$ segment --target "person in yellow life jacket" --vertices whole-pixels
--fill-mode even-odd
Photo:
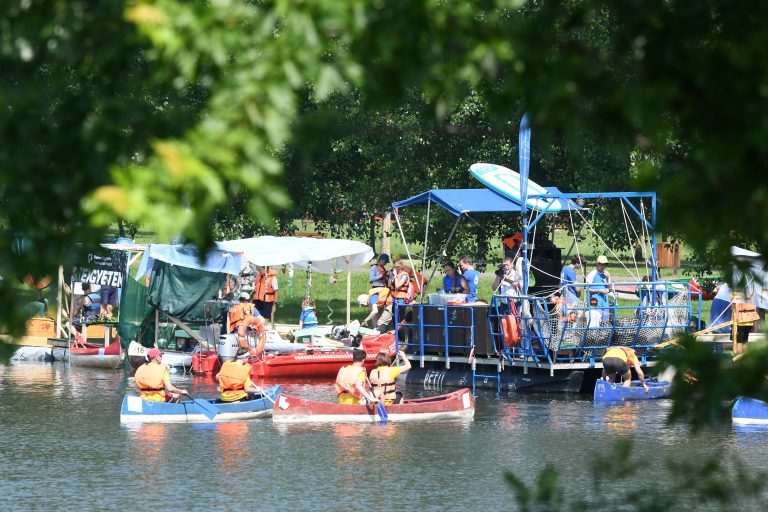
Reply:
[[[405,304],[408,300],[408,294],[410,286],[410,277],[406,271],[404,262],[400,260],[394,264],[392,277],[390,283],[391,294],[394,302],[397,304]]]
[[[249,296],[246,292],[242,292],[239,297],[239,302],[231,307],[229,311],[229,333],[237,332],[239,341],[241,347],[250,349],[250,356],[258,356],[263,352],[266,341],[265,322],[264,318],[249,300]],[[249,326],[257,331],[258,338],[258,342],[255,346],[251,346],[246,335]]]
[[[633,349],[626,347],[609,347],[603,355],[603,365],[602,378],[609,382],[616,382],[617,376],[621,378],[622,385],[625,387],[631,387],[631,371],[630,366],[634,367],[642,386],[647,394],[649,388],[645,382],[645,377],[640,362]]]
[[[363,397],[370,403],[375,403],[379,400],[371,392],[368,386],[368,380],[365,368],[363,366],[366,356],[365,350],[355,349],[352,354],[353,358],[352,365],[341,367],[334,382],[339,404],[359,404]]]
[[[252,399],[254,394],[263,392],[262,388],[254,385],[250,378],[251,365],[247,362],[248,354],[248,350],[240,348],[237,353],[237,357],[223,357],[224,361],[221,366],[219,373],[215,377],[218,384],[217,390],[220,394],[220,400],[223,402],[232,402],[243,401]]]
[[[134,377],[136,385],[140,393],[140,398],[151,401],[164,402],[178,402],[182,395],[188,395],[188,390],[177,388],[171,384],[168,370],[166,366],[162,364],[162,353],[158,348],[153,348],[149,350],[147,355],[148,361],[137,369]]]
[[[392,301],[391,290],[386,287],[378,287],[370,289],[367,295],[360,295],[359,300],[360,306],[371,306],[371,312],[361,323],[361,325],[367,325],[369,321],[372,321],[374,327],[381,333],[387,332],[392,329],[394,320],[392,308]]]
[[[391,361],[385,350],[381,352],[377,355],[376,368],[372,369],[369,375],[369,379],[373,394],[382,399],[386,405],[400,403],[404,395],[396,389],[396,379],[400,374],[405,373],[411,369],[411,363],[406,357],[404,352],[401,349],[397,354],[403,362],[403,366],[391,366]]]
[[[274,327],[273,313],[277,305],[278,297],[278,285],[277,274],[275,270],[268,266],[266,267],[258,267],[258,274],[255,281],[253,299],[256,307],[261,314],[266,318],[271,319],[273,329]]]

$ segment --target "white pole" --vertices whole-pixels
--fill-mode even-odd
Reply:
[[[346,325],[349,325],[351,320],[350,316],[351,314],[350,308],[351,308],[351,260],[350,256],[345,256],[344,259],[346,264],[347,274],[346,300]]]

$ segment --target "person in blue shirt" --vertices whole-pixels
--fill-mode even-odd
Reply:
[[[606,268],[608,264],[608,260],[606,256],[602,255],[597,258],[596,269],[591,272],[587,275],[586,282],[589,286],[588,287],[590,303],[596,302],[596,309],[599,309],[601,314],[601,320],[605,322],[610,320],[610,306],[609,295],[611,290],[609,285],[611,281],[609,273]]]
[[[446,293],[460,293],[469,294],[469,286],[465,278],[459,272],[455,264],[451,261],[447,261],[444,266],[444,271],[445,275],[443,279],[443,285],[442,290]]]
[[[459,266],[462,269],[462,273],[469,287],[469,292],[466,297],[466,302],[469,303],[477,302],[477,291],[480,275],[474,268],[472,258],[468,256],[464,256],[460,259]]]
[[[302,309],[299,321],[299,328],[302,329],[317,327],[319,322],[317,318],[314,301],[308,297],[302,301]]]
[[[583,266],[584,262],[581,256],[576,255],[571,258],[571,262],[562,269],[560,276],[560,282],[559,286],[563,289],[565,304],[568,306],[572,306],[577,303],[578,299],[581,295],[581,288],[577,287],[576,284],[578,282],[577,273]]]

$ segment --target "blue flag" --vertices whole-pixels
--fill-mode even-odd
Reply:
[[[527,114],[524,114],[521,120],[519,132],[519,167],[520,183],[521,205],[522,214],[525,215],[527,198],[527,190],[529,175],[530,153],[530,148],[531,132]]]

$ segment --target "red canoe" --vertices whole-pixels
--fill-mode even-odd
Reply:
[[[334,379],[337,375],[340,367],[352,364],[352,354],[350,350],[335,350],[330,352],[296,353],[277,355],[267,355],[265,359],[251,363],[251,379],[290,377],[309,378],[325,378]],[[366,359],[364,365],[368,372],[375,367],[377,352],[366,354]]]
[[[343,366],[351,364],[351,350],[347,348],[343,350],[336,350],[324,348],[314,350],[309,346],[307,352],[293,352],[285,354],[275,353],[267,353],[264,359],[251,363],[251,377],[255,379],[293,377],[302,378],[335,378],[339,370]],[[361,347],[366,350],[367,356],[365,366],[368,371],[374,368],[377,354],[382,347],[386,347],[391,358],[394,354],[394,333],[363,337]],[[219,367],[219,361],[215,351],[210,351],[193,356],[192,369],[194,373],[215,374]]]
[[[78,343],[72,345],[70,353],[70,360],[71,364],[77,366],[101,368],[118,368],[122,362],[123,355],[119,338],[116,338],[110,345],[106,346],[89,343]]]
[[[381,421],[375,405],[350,405],[309,400],[281,393],[276,400],[273,415],[273,423],[303,423],[338,422],[376,423]],[[439,396],[418,399],[404,400],[401,404],[385,406],[389,422],[401,422],[443,419],[473,419],[475,408],[474,398],[469,387]]]

